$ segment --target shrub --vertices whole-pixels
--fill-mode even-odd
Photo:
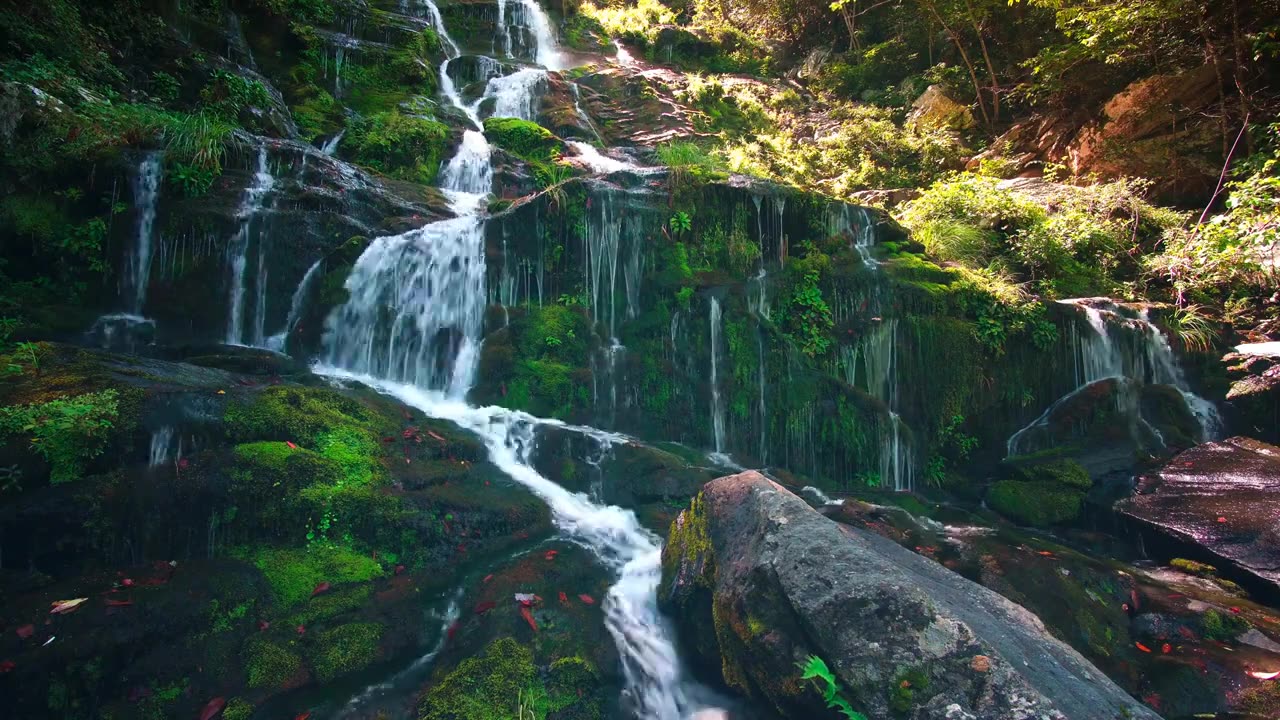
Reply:
[[[58,484],[79,479],[86,463],[101,454],[114,423],[118,416],[118,393],[109,388],[100,392],[59,399],[41,404],[0,408],[0,433],[12,435],[30,435],[31,448],[47,460],[51,467],[51,483]]]
[[[439,170],[449,132],[447,126],[435,120],[391,111],[357,119],[351,124],[342,146],[343,154],[360,163],[388,175],[425,184],[432,184]]]

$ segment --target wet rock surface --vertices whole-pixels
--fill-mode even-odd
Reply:
[[[1201,444],[1178,455],[1162,469],[1141,478],[1135,496],[1118,504],[1118,510],[1144,527],[1192,547],[1275,591],[1280,590],[1280,448],[1243,437],[1236,437],[1224,441]]]
[[[873,718],[886,718],[907,710],[916,718],[1013,718],[1158,717],[1123,692],[1079,654],[1049,634],[1039,620],[1017,605],[875,534],[837,525],[765,477],[751,471],[713,481],[675,523],[664,556],[660,602],[682,619],[683,637],[700,661],[718,670],[724,682],[783,713],[822,713],[821,695],[800,679],[795,664],[814,654],[827,661],[852,703]]]

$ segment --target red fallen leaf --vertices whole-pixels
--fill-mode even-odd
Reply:
[[[1122,610],[1126,612],[1128,612],[1130,608],[1129,604],[1127,603],[1123,603],[1122,606]]]
[[[595,605],[595,600],[590,595],[586,594],[581,594],[577,597],[583,602],[589,605]]]
[[[206,704],[199,717],[199,720],[210,720],[220,714],[226,705],[226,699],[222,697],[215,697]]]
[[[1172,646],[1168,643],[1164,643],[1161,647],[1162,654],[1169,654],[1172,650]]]
[[[428,430],[428,435],[442,443],[448,442],[444,438],[433,431]]]
[[[391,443],[395,442],[395,439],[391,437],[384,437],[383,439],[382,437],[382,442],[387,443]]]
[[[28,639],[33,636],[35,629],[33,624],[28,624],[17,628],[15,631],[16,635],[21,639]]]
[[[300,624],[296,627],[296,631],[299,636],[305,635],[306,631],[305,626]]]
[[[559,599],[562,604],[568,604],[568,597],[564,591],[559,591]]]
[[[398,576],[404,574],[406,567],[402,564],[397,564],[394,569],[394,575]]]
[[[556,557],[558,555],[558,551],[554,550],[550,550],[545,553],[545,559],[548,561],[553,561]]]
[[[134,581],[130,578],[124,578],[120,583],[125,587],[131,587],[134,585]]]
[[[1220,516],[1216,519],[1218,523],[1225,523],[1227,522],[1227,518],[1225,517]]]
[[[456,634],[461,625],[461,621],[456,621],[452,624],[451,624],[447,631],[447,639],[452,640]]]
[[[482,601],[475,606],[474,611],[475,615],[483,615],[493,610],[496,606],[496,602],[492,601]]]
[[[519,611],[521,616],[523,617],[536,634],[538,630],[536,623],[531,613],[530,607],[522,606]]]
[[[294,720],[309,720],[312,714],[309,710],[306,712],[300,713],[295,716]]]
[[[483,578],[482,583],[488,583],[494,577],[491,573]]]
[[[134,603],[130,600],[117,600],[107,599],[105,602],[108,607],[119,607],[132,606]]]
[[[311,594],[311,598],[323,593],[331,589],[331,584],[328,582],[321,582],[315,586]]]
[[[0,662],[0,674],[8,673],[15,669],[16,665],[12,660],[5,660]]]
[[[1231,607],[1230,606],[1229,611],[1234,614],[1240,614],[1241,610],[1237,607]]]
[[[270,622],[263,620],[259,620],[258,624],[258,628],[260,632],[264,632],[270,628],[271,624]]]
[[[1141,651],[1145,653],[1152,653],[1151,649],[1139,642],[1135,642],[1135,646]]]
[[[1152,693],[1142,698],[1143,702],[1147,704],[1154,709],[1159,710],[1162,702],[1161,697],[1157,694]]]
[[[297,449],[298,447],[296,444],[290,441],[285,441],[287,446],[291,449]]]
[[[1136,590],[1130,590],[1130,597],[1132,602],[1132,606],[1136,611],[1140,606],[1138,596]]]
[[[63,614],[68,613],[74,610],[87,600],[87,598],[75,598],[77,599],[53,601],[51,604],[50,614]]]

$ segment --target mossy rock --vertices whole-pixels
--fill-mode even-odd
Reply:
[[[382,566],[370,557],[346,548],[317,546],[303,549],[260,549],[251,559],[266,578],[280,607],[287,608],[298,604],[310,597],[317,586],[327,582],[333,587],[350,583],[364,583],[384,575]]]
[[[551,131],[535,122],[514,118],[492,117],[484,120],[484,131],[487,138],[495,145],[522,159],[532,163],[544,163],[552,160],[559,155],[560,142]]]
[[[251,639],[246,647],[245,656],[246,680],[248,687],[258,689],[282,689],[295,684],[302,667],[302,658],[285,644],[267,639]]]
[[[1088,472],[1079,462],[1066,458],[1059,458],[1050,461],[1025,464],[1011,462],[1010,473],[1012,479],[1028,482],[1039,482],[1054,483],[1067,487],[1085,490],[1091,489],[1093,482]]]
[[[991,486],[987,492],[986,501],[996,511],[1020,523],[1033,526],[1045,526],[1070,522],[1078,517],[1082,509],[1085,492],[1054,482],[1041,481],[1027,482],[1012,480],[1002,480]]]
[[[510,638],[501,638],[489,644],[482,654],[465,660],[428,691],[419,708],[418,720],[508,720],[514,713],[518,699],[534,684],[537,674],[530,649]]]
[[[370,443],[376,443],[369,430],[389,429],[387,420],[378,417],[358,402],[333,389],[316,387],[276,386],[235,400],[227,409],[225,417],[227,433],[233,440],[279,440],[314,447],[325,433],[343,430],[348,430],[368,438]]]
[[[364,669],[374,662],[379,656],[379,642],[384,632],[383,626],[376,623],[349,623],[320,633],[317,639],[313,663],[317,678],[324,683],[346,674]]]
[[[428,185],[434,182],[444,156],[450,132],[449,127],[441,122],[393,110],[359,118],[352,122],[341,146],[342,155],[350,160],[391,176]]]
[[[236,697],[228,701],[223,711],[222,716],[223,720],[250,720],[254,710],[254,705],[243,698]]]

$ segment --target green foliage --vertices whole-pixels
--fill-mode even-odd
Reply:
[[[819,274],[815,271],[810,271],[803,274],[784,305],[782,326],[784,330],[801,351],[811,358],[826,354],[832,344],[832,332],[834,325],[831,310],[824,298],[819,283]]]
[[[681,211],[677,211],[670,219],[668,224],[673,234],[678,235],[689,231],[692,227],[692,221],[688,213]]]
[[[201,90],[200,97],[208,112],[215,117],[225,121],[234,122],[249,108],[265,108],[271,104],[271,98],[265,86],[258,80],[248,78],[222,70],[217,70],[213,74],[208,84]]]
[[[688,181],[700,179],[711,179],[724,173],[725,165],[721,159],[700,145],[691,142],[673,141],[656,146],[655,152],[659,162],[670,169],[673,184],[678,185]]]
[[[343,155],[387,175],[426,184],[433,182],[439,170],[449,132],[447,126],[435,120],[390,111],[356,119],[351,123],[341,149]]]
[[[384,632],[383,626],[375,623],[349,623],[321,633],[317,640],[319,650],[312,661],[316,671],[317,678],[323,682],[328,682],[339,676],[365,668],[378,657],[379,648],[378,644]]]
[[[291,607],[309,598],[317,585],[325,581],[336,587],[342,584],[367,582],[383,575],[382,565],[368,556],[344,548],[315,546],[307,549],[259,549],[251,558],[271,586],[279,606],[283,608]]]
[[[597,22],[609,36],[627,41],[647,44],[656,38],[658,30],[665,25],[673,25],[676,21],[676,14],[668,7],[657,0],[638,0],[634,5],[605,3],[600,5],[585,1],[579,8],[579,12]]]
[[[216,173],[211,169],[179,162],[175,162],[168,174],[169,182],[176,187],[187,197],[198,197],[208,193],[217,177]]]
[[[802,671],[801,680],[814,680],[818,686],[828,709],[836,710],[848,720],[866,720],[866,716],[855,711],[849,702],[841,695],[842,689],[836,677],[830,670],[823,659],[815,655],[810,655],[805,663],[798,664]]]
[[[51,471],[51,482],[57,484],[79,479],[86,463],[101,454],[111,431],[119,415],[118,394],[114,389],[53,400],[42,404],[15,406],[0,408],[0,434],[29,436],[31,448],[49,462]]]
[[[196,114],[167,116],[160,119],[160,128],[164,140],[166,157],[173,162],[208,171],[215,177],[221,173],[223,161],[235,126],[212,115],[201,112]]]
[[[236,697],[228,701],[222,713],[223,720],[250,720],[254,710],[254,705],[243,698]]]
[[[893,682],[889,699],[890,708],[895,712],[904,714],[909,713],[920,703],[916,693],[927,693],[930,686],[930,678],[924,670],[917,668],[900,673]]]

